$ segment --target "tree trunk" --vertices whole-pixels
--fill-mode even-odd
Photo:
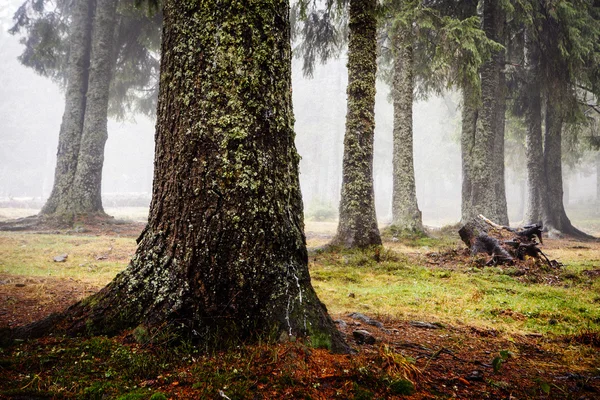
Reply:
[[[471,163],[469,170],[471,184],[470,201],[470,213],[463,216],[463,220],[467,221],[475,218],[478,214],[489,215],[495,220],[504,220],[508,217],[499,214],[499,201],[496,197],[498,192],[497,187],[501,186],[500,178],[496,175],[497,171],[495,157],[503,158],[503,154],[496,154],[499,145],[496,144],[498,133],[498,115],[500,106],[498,95],[501,89],[500,75],[501,71],[497,54],[492,59],[483,64],[480,69],[481,81],[481,107],[476,124],[476,132],[471,154]],[[501,12],[500,7],[495,1],[485,0],[483,10],[483,28],[490,39],[497,39]]]
[[[76,0],[73,15],[73,30],[71,34],[69,67],[65,111],[59,135],[59,148],[53,190],[41,212],[42,215],[104,214],[101,197],[102,170],[104,159],[104,148],[107,137],[108,100],[112,69],[114,65],[113,57],[115,42],[116,12],[117,0],[98,0],[94,2]]]
[[[472,152],[475,144],[476,126],[478,118],[478,113],[476,88],[471,83],[464,83],[462,97],[463,98],[461,139],[462,185],[461,222],[463,225],[472,220],[476,215],[473,209],[471,195],[472,185],[471,178]]]
[[[393,144],[393,180],[392,225],[402,230],[415,231],[423,231],[422,216],[417,203],[413,157],[413,125],[412,116],[414,79],[413,74],[413,52],[412,35],[409,28],[399,27],[393,37],[394,41],[393,47],[396,52],[394,63],[394,77],[392,90],[394,111]]]
[[[86,106],[86,96],[88,85],[90,54],[91,49],[90,45],[93,14],[93,3],[88,1],[76,1],[73,9],[71,27],[69,34],[69,54],[68,79],[65,97],[65,108],[60,129],[56,166],[53,187],[50,195],[40,213],[44,215],[54,214],[60,205],[64,205],[75,176],[76,171]]]
[[[547,229],[554,229],[567,234],[576,234],[580,231],[573,227],[564,209],[563,196],[562,161],[562,156],[561,139],[563,119],[562,110],[560,103],[562,97],[559,93],[564,93],[561,88],[561,84],[555,80],[549,87],[546,102],[546,114],[544,138],[544,152],[543,157],[546,177],[547,193],[547,209],[545,215],[544,227]]]
[[[526,98],[525,105],[525,121],[527,129],[526,138],[527,189],[528,193],[528,198],[524,220],[525,224],[543,224],[544,218],[543,212],[547,209],[546,203],[548,196],[546,189],[542,134],[542,110],[541,105],[540,62],[538,45],[528,30],[525,34],[526,85],[524,89]]]
[[[496,72],[498,75],[498,84],[496,97],[497,101],[496,110],[496,131],[494,141],[494,149],[493,154],[495,185],[496,214],[498,219],[498,223],[505,225],[509,225],[505,183],[505,156],[504,152],[505,144],[506,93],[505,62],[505,51],[500,51],[493,57],[496,64]],[[496,35],[493,39],[497,42],[503,45],[505,44],[505,12],[500,8],[496,8],[497,18],[495,18],[494,25]]]
[[[91,47],[91,57],[86,108],[76,174],[70,193],[70,198],[65,210],[77,213],[104,213],[101,196],[102,168],[103,168],[105,144],[108,136],[107,127],[108,104],[111,73],[114,63],[113,57],[115,42],[116,10],[117,0],[96,0],[96,12],[94,20]]]
[[[348,86],[347,91],[348,105],[344,143],[343,173],[338,226],[336,237],[332,240],[333,244],[348,247],[363,247],[382,244],[376,220],[373,181],[373,163],[375,84],[376,76],[376,0],[350,0],[348,60]]]
[[[284,0],[219,4],[214,0],[192,3],[181,0],[172,0],[165,3],[159,103],[157,112],[155,166],[153,193],[148,225],[138,240],[139,246],[127,269],[101,291],[67,310],[69,334],[87,332],[109,334],[140,325],[156,328],[163,326],[211,346],[236,343],[240,340],[311,335],[340,352],[348,349],[313,289],[309,278],[298,170],[299,157],[294,146],[290,56],[289,3]]]

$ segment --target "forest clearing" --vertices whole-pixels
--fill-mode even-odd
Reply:
[[[306,228],[310,252],[309,267],[313,285],[356,355],[333,355],[319,341],[268,342],[203,353],[188,343],[165,346],[171,340],[168,331],[129,330],[114,338],[99,336],[84,338],[48,337],[19,343],[0,352],[0,371],[5,378],[0,382],[0,398],[109,398],[132,399],[192,398],[269,399],[277,398],[348,399],[523,398],[591,399],[600,397],[600,296],[600,243],[544,238],[543,252],[564,265],[555,269],[534,262],[521,266],[483,266],[483,259],[471,256],[453,227],[431,232],[429,237],[394,239],[388,236],[380,250],[317,250],[330,239],[335,222],[308,221]],[[14,327],[38,320],[98,291],[126,266],[136,249],[135,240],[144,225],[139,223],[88,226],[84,229],[43,232],[1,232],[0,237],[0,327]],[[53,262],[54,257],[67,254],[65,262]],[[368,331],[365,338],[354,331]],[[593,231],[593,220],[586,228]]]

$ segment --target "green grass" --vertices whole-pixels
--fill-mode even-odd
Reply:
[[[387,250],[386,259],[376,262],[373,250],[362,251],[335,251],[313,255],[310,267],[313,284],[319,296],[333,314],[343,314],[356,311],[402,318],[432,320],[450,324],[465,324],[492,328],[509,333],[539,333],[574,334],[586,330],[600,331],[600,311],[598,306],[599,280],[593,280],[581,272],[590,268],[588,263],[568,265],[562,269],[547,271],[540,277],[515,276],[515,270],[496,267],[480,268],[458,264],[446,269],[428,265],[423,257],[410,257]],[[546,276],[553,282],[557,276],[561,283],[549,285]]]
[[[594,243],[560,242],[560,247],[550,250],[551,256],[566,264],[563,268],[545,271],[540,275],[520,276],[517,268],[478,267],[473,263],[447,262],[444,268],[425,256],[431,252],[443,252],[460,245],[455,238],[443,235],[439,237],[420,237],[389,243],[383,248],[360,251],[315,251],[311,257],[310,268],[313,284],[319,296],[333,314],[343,314],[355,311],[404,319],[420,319],[451,324],[463,324],[492,328],[510,333],[535,333],[574,334],[587,330],[600,331],[600,279],[588,277],[583,271],[596,268],[600,259],[600,251]],[[14,233],[0,233],[0,273],[21,276],[67,278],[80,279],[101,284],[107,283],[120,271],[126,267],[135,250],[135,240],[131,238]],[[54,262],[53,257],[64,253],[70,254],[65,263]]]
[[[107,283],[120,271],[126,267],[135,250],[135,238],[125,238],[42,234],[2,233],[0,235],[0,273],[6,274],[39,277],[69,278],[90,280]],[[53,262],[54,257],[63,254],[69,254],[66,262]]]

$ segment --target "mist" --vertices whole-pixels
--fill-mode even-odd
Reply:
[[[11,25],[11,17],[19,2],[12,2],[13,7],[4,6],[0,12],[0,90],[2,94],[0,101],[0,207],[18,206],[33,210],[40,209],[52,189],[59,130],[64,109],[64,94],[57,85],[21,65],[17,59],[22,50],[18,36],[12,36],[6,31]],[[300,179],[307,219],[336,219],[340,194],[346,107],[347,61],[343,54],[340,59],[315,67],[314,78],[303,77],[300,60],[293,59],[293,97],[295,118],[296,143],[300,157]],[[413,109],[415,174],[418,201],[425,225],[437,227],[460,221],[461,195],[460,118],[460,94],[454,91],[416,102]],[[143,210],[125,215],[135,219],[145,219],[151,195],[154,143],[154,120],[139,115],[121,123],[110,119],[108,126],[109,136],[106,146],[102,188],[104,206],[110,215],[117,208],[141,206]],[[378,81],[375,113],[376,117],[374,175],[376,210],[380,226],[391,222],[392,174],[392,130],[393,112],[389,97],[389,87]],[[569,210],[596,202],[596,156],[587,154],[581,162],[565,169],[565,207]],[[525,191],[525,164],[518,156],[519,143],[512,147],[507,146],[506,190],[511,224],[522,220]]]

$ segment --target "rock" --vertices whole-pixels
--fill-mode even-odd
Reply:
[[[66,254],[63,254],[56,256],[53,258],[54,262],[65,262],[67,260],[68,256],[68,254],[64,253]]]
[[[337,324],[338,326],[339,324],[340,329],[343,329],[347,327],[347,323],[344,321],[340,319],[336,320],[333,322]]]
[[[372,319],[363,314],[354,312],[349,314],[348,313],[348,317],[361,321],[369,325],[375,326],[379,328],[383,328],[383,324],[380,322]]]
[[[376,343],[376,339],[369,332],[365,330],[357,330],[353,331],[353,336],[357,344],[371,344],[371,345]]]
[[[484,375],[482,371],[478,370],[475,370],[465,377],[468,381],[484,381]]]
[[[444,327],[441,323],[433,323],[418,321],[411,321],[408,323],[412,326],[420,328],[431,329],[439,329]]]

